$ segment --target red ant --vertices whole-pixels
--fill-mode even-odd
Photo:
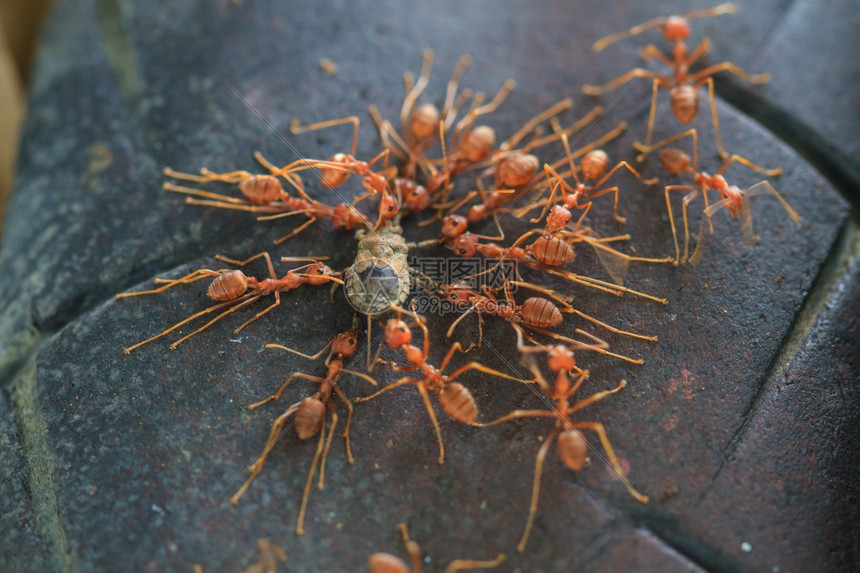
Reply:
[[[286,424],[292,419],[299,439],[306,440],[319,433],[320,437],[304,489],[296,529],[298,536],[303,534],[303,523],[310,490],[317,467],[319,467],[319,479],[316,488],[321,490],[324,486],[325,464],[338,420],[331,398],[332,391],[345,403],[349,411],[344,436],[349,464],[354,462],[349,440],[349,433],[353,410],[352,405],[337,385],[340,374],[347,373],[358,376],[376,385],[375,380],[368,375],[343,368],[343,360],[352,356],[356,352],[358,331],[352,329],[338,335],[316,354],[311,356],[278,344],[267,344],[265,348],[279,348],[312,360],[318,359],[330,347],[325,363],[328,372],[324,378],[296,372],[290,375],[277,392],[259,402],[249,405],[250,410],[279,398],[293,378],[301,378],[321,384],[319,390],[312,395],[290,406],[273,422],[268,439],[262,453],[254,463],[248,467],[249,476],[242,486],[231,498],[231,504],[236,505],[243,494],[261,471],[268,455],[282,435]],[[326,406],[331,411],[332,419],[327,440],[325,429]]]
[[[752,226],[752,214],[747,204],[750,197],[763,194],[771,194],[775,196],[795,224],[800,225],[800,218],[769,182],[763,181],[745,190],[728,183],[723,175],[730,165],[736,162],[743,164],[752,170],[768,176],[775,176],[781,173],[781,169],[765,169],[738,155],[729,156],[713,176],[698,169],[698,144],[697,133],[693,128],[682,133],[655,144],[651,149],[657,149],[684,137],[691,136],[693,143],[693,160],[684,152],[675,148],[665,148],[660,150],[661,163],[668,172],[674,175],[688,173],[693,175],[694,185],[670,185],[665,187],[665,197],[671,225],[676,253],[674,263],[685,262],[698,265],[704,253],[702,240],[704,236],[706,221],[712,234],[711,216],[722,208],[727,208],[733,220],[740,218],[742,231],[748,245],[755,242]],[[689,232],[687,211],[689,204],[697,198],[700,193],[703,197],[705,206],[699,240],[693,255],[688,258]],[[680,256],[676,230],[669,195],[669,191],[682,191],[687,192],[683,199],[683,215],[685,236],[683,257]],[[708,191],[716,191],[721,201],[709,207]]]
[[[654,126],[658,89],[662,87],[670,92],[670,106],[675,117],[683,124],[688,124],[696,117],[699,106],[698,88],[707,83],[717,147],[721,157],[728,157],[721,142],[712,75],[722,71],[727,71],[754,84],[763,84],[770,80],[767,74],[751,75],[728,61],[709,66],[695,73],[690,73],[689,68],[710,49],[710,41],[706,38],[690,53],[685,42],[690,33],[689,19],[736,13],[738,8],[733,4],[727,3],[710,9],[693,11],[678,16],[658,17],[624,32],[607,36],[594,44],[593,51],[599,51],[611,44],[625,38],[636,35],[653,28],[659,28],[666,40],[672,44],[671,57],[663,54],[652,44],[640,50],[641,57],[646,60],[654,58],[672,70],[672,74],[661,74],[640,68],[636,68],[600,87],[585,85],[582,91],[588,95],[601,95],[635,78],[653,78],[652,100],[649,117],[648,129],[644,145],[636,143],[635,147],[645,155],[651,151],[651,139]]]
[[[657,341],[655,336],[642,335],[615,328],[572,307],[567,300],[548,288],[520,281],[506,281],[504,289],[505,300],[500,302],[488,286],[483,284],[483,295],[477,294],[465,280],[441,286],[437,294],[453,303],[458,308],[466,311],[452,323],[446,334],[449,338],[456,327],[470,312],[475,311],[478,317],[479,331],[479,339],[477,345],[481,346],[483,314],[495,315],[508,322],[519,334],[521,325],[550,337],[576,345],[582,349],[594,350],[599,353],[636,364],[643,364],[643,359],[635,359],[607,351],[608,346],[605,342],[577,328],[575,333],[589,337],[591,342],[578,341],[548,330],[562,322],[564,314],[574,314],[612,332],[649,341]],[[537,297],[529,297],[521,306],[514,301],[509,285],[527,288],[546,295],[552,299]]]
[[[584,210],[575,226],[577,227],[581,224],[591,207],[593,199],[605,194],[614,193],[613,216],[620,223],[625,223],[626,219],[618,215],[619,186],[601,188],[606,181],[621,168],[625,168],[645,185],[657,184],[657,178],[645,179],[631,166],[625,161],[621,161],[608,171],[609,155],[597,146],[603,144],[600,140],[578,151],[582,157],[578,170],[575,161],[576,157],[570,151],[567,135],[563,133],[562,138],[570,171],[564,174],[559,174],[554,166],[545,164],[544,171],[551,192],[549,198],[543,201],[544,209],[540,216],[531,222],[537,222],[543,218],[554,199],[556,191],[561,191],[564,207],[569,210],[579,209]],[[613,139],[626,128],[626,124],[622,123],[605,137],[601,140]],[[571,186],[564,179],[568,173],[574,177],[575,186]],[[520,215],[541,203],[537,202],[523,209]],[[582,179],[578,176],[577,171],[581,171]]]
[[[355,154],[359,124],[359,120],[355,115],[302,126],[297,118],[291,122],[291,133],[298,134],[313,131],[347,123],[353,124],[352,146],[349,154],[337,153],[327,161],[300,159],[280,168],[271,168],[274,176],[287,176],[299,171],[310,169],[319,170],[320,179],[328,188],[334,188],[342,184],[352,175],[361,177],[363,186],[369,192],[356,198],[353,204],[374,195],[380,195],[377,221],[373,227],[379,229],[384,222],[392,220],[400,211],[402,204],[399,196],[393,193],[389,182],[396,177],[396,167],[387,167],[389,152],[388,148],[368,161],[357,160]],[[379,173],[370,168],[381,160],[384,168]]]
[[[368,559],[368,567],[371,573],[410,573],[410,567],[401,559],[391,554],[381,552],[372,554]],[[505,561],[505,554],[499,554],[493,561],[453,560],[446,568],[444,573],[454,573],[458,571],[488,568],[495,568]],[[399,527],[402,533],[405,546],[409,554],[412,567],[411,573],[423,573],[423,567],[420,548],[418,544],[409,538],[408,530],[406,523],[400,523]]]
[[[240,199],[199,189],[176,185],[169,182],[162,184],[165,190],[193,196],[186,198],[186,203],[259,213],[273,213],[273,215],[258,217],[258,220],[271,220],[289,216],[303,214],[307,216],[308,220],[286,235],[273,242],[277,245],[300,233],[317,220],[329,218],[336,230],[351,230],[362,224],[367,224],[366,218],[354,208],[360,197],[351,204],[341,203],[333,207],[315,200],[308,196],[298,175],[291,173],[279,173],[278,168],[267,161],[260,153],[256,151],[255,158],[273,173],[283,175],[298,193],[299,197],[293,197],[285,191],[279,179],[273,175],[259,175],[240,170],[226,173],[215,173],[205,168],[201,169],[200,175],[178,172],[168,168],[163,169],[164,176],[200,183],[215,181],[230,183],[238,183],[240,191],[246,198]]]
[[[512,419],[541,417],[554,418],[555,427],[544,440],[537,454],[531,502],[526,527],[517,548],[520,552],[524,550],[532,528],[538,505],[542,467],[550,444],[557,436],[559,456],[564,464],[575,472],[583,468],[587,458],[589,445],[579,429],[588,429],[597,433],[612,466],[619,476],[623,476],[624,472],[615,454],[602,423],[591,421],[574,422],[570,419],[573,414],[589,405],[617,392],[627,385],[623,379],[616,388],[596,393],[584,400],[571,402],[582,384],[589,376],[589,371],[576,368],[573,352],[560,351],[558,347],[549,348],[543,346],[529,347],[524,344],[521,333],[518,331],[518,349],[524,354],[540,352],[548,352],[550,369],[557,374],[553,386],[546,381],[536,363],[532,359],[529,368],[547,396],[556,402],[552,410],[515,410],[493,421],[485,423],[472,422],[472,426],[483,427],[495,425]],[[649,498],[637,492],[628,481],[624,480],[625,485],[633,497],[644,504]],[[578,372],[573,380],[569,377],[572,372]]]
[[[456,97],[457,88],[462,77],[471,62],[471,58],[467,54],[461,57],[449,80],[442,112],[434,105],[428,102],[415,108],[415,103],[428,84],[433,58],[433,51],[428,49],[423,52],[421,72],[417,82],[409,71],[404,76],[405,95],[400,113],[400,122],[403,135],[398,134],[389,121],[383,119],[375,105],[369,106],[369,112],[377,126],[384,145],[404,163],[403,177],[415,181],[417,173],[416,168],[424,162],[423,155],[435,143],[440,123],[447,129],[451,126],[459,110],[471,96],[471,90],[465,90],[460,97]],[[513,88],[513,81],[508,81],[494,101],[496,106],[504,100]]]
[[[384,344],[393,351],[402,349],[409,366],[399,366],[389,362],[395,372],[404,372],[420,370],[421,377],[404,377],[384,387],[370,396],[356,398],[356,402],[364,402],[403,385],[415,384],[423,400],[437,436],[440,451],[438,462],[443,464],[445,452],[441,432],[428,392],[438,393],[440,406],[449,416],[457,421],[469,423],[477,419],[478,410],[474,398],[467,388],[454,380],[469,370],[476,370],[497,377],[523,382],[523,380],[500,372],[473,361],[455,370],[447,375],[443,373],[456,351],[466,352],[459,342],[455,342],[450,348],[438,368],[428,362],[430,346],[429,334],[423,319],[417,314],[392,305],[397,314],[396,318],[389,319],[385,327]],[[411,327],[416,325],[421,329],[424,335],[423,349],[410,344],[412,337]],[[407,314],[415,319],[415,323],[409,324],[402,320],[402,314]]]
[[[184,341],[207,328],[222,318],[257,301],[264,296],[274,294],[276,301],[236,328],[233,333],[238,333],[249,324],[257,320],[280,304],[280,294],[297,288],[305,284],[320,285],[330,281],[343,285],[342,273],[335,272],[320,261],[326,258],[303,258],[285,257],[280,260],[287,262],[313,261],[308,264],[289,271],[281,278],[276,277],[269,254],[262,252],[243,261],[234,260],[218,255],[214,259],[241,267],[259,258],[264,258],[268,267],[270,278],[259,280],[236,269],[198,269],[178,279],[156,279],[155,282],[164,286],[149,290],[128,293],[116,294],[116,299],[159,293],[178,285],[188,284],[207,277],[215,277],[207,291],[207,296],[218,303],[194,314],[152,337],[126,348],[124,352],[128,354],[135,349],[166,335],[201,316],[226,309],[201,327],[171,344],[169,348],[174,349]]]
[[[493,243],[480,243],[484,236],[465,233],[445,242],[445,246],[461,257],[473,257],[478,253],[490,258],[498,258],[501,265],[504,260],[509,259],[560,277],[572,282],[619,296],[624,292],[666,304],[667,300],[618,285],[555,268],[574,259],[575,252],[570,244],[579,241],[587,242],[596,248],[619,255],[623,261],[608,269],[617,276],[631,260],[640,260],[609,248],[601,243],[628,238],[627,234],[619,237],[599,238],[588,237],[582,230],[565,239],[558,236],[540,236],[534,242],[523,247],[518,246],[529,236],[543,231],[529,231],[520,237],[511,247],[506,248]],[[610,259],[608,255],[602,257],[605,265]],[[650,260],[655,263],[663,260]]]
[[[628,255],[606,245],[609,242],[624,240],[629,240],[629,234],[600,238],[592,236],[592,231],[588,228],[581,228],[582,216],[572,228],[569,227],[573,215],[566,206],[553,205],[547,216],[544,229],[535,229],[528,231],[519,237],[509,249],[515,249],[529,237],[535,235],[541,235],[534,242],[524,247],[524,251],[543,266],[556,267],[567,263],[575,258],[574,243],[585,242],[594,248],[603,265],[617,285],[623,285],[630,262],[666,263],[672,261],[671,257],[658,258],[640,257]]]

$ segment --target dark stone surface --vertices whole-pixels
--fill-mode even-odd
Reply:
[[[0,546],[13,564],[24,563],[21,550],[49,546],[47,563],[34,562],[31,570],[187,570],[201,562],[207,571],[242,569],[256,559],[255,541],[266,536],[290,553],[289,570],[357,570],[372,551],[403,552],[396,524],[405,520],[436,571],[455,558],[509,557],[502,570],[838,570],[858,561],[856,501],[856,318],[856,240],[844,203],[825,178],[793,149],[729,105],[718,106],[726,149],[785,172],[773,183],[804,219],[796,230],[774,199],[760,196],[753,204],[760,244],[748,251],[725,212],[714,217],[716,235],[699,267],[632,266],[627,285],[671,299],[668,306],[569,286],[534,272],[529,279],[571,292],[579,309],[626,329],[660,335],[658,344],[609,338],[615,351],[647,358],[644,367],[581,356],[592,373],[582,397],[627,380],[627,389],[583,411],[580,419],[602,421],[633,485],[652,498],[646,506],[635,501],[593,451],[590,466],[574,476],[551,450],[544,469],[540,507],[527,551],[515,552],[528,509],[536,452],[550,421],[525,421],[479,430],[441,419],[448,457],[440,467],[432,428],[415,388],[403,388],[357,407],[352,433],[356,464],[348,465],[340,438],[333,442],[324,491],[312,491],[303,538],[292,533],[314,445],[287,435],[236,509],[228,503],[283,408],[311,392],[312,385],[298,380],[277,405],[246,410],[295,370],[321,376],[324,366],[262,346],[275,341],[311,353],[352,324],[352,314],[340,293],[332,305],[325,286],[288,293],[280,307],[238,335],[231,333],[252,311],[238,313],[170,352],[165,338],[126,356],[122,349],[207,306],[204,282],[153,297],[113,301],[113,293],[149,286],[153,277],[224,266],[209,257],[219,253],[242,258],[268,248],[274,256],[328,255],[335,269],[350,265],[355,240],[322,222],[277,249],[270,243],[294,224],[257,223],[250,215],[185,205],[179,196],[162,192],[160,169],[256,169],[251,153],[258,148],[279,164],[303,156],[326,157],[347,145],[346,130],[294,136],[287,129],[294,116],[308,122],[357,113],[363,124],[357,155],[368,158],[381,147],[365,109],[373,102],[392,120],[399,110],[403,70],[418,71],[422,48],[432,47],[438,56],[426,97],[440,103],[448,75],[462,52],[475,59],[463,85],[492,94],[509,76],[519,88],[489,120],[504,138],[529,117],[567,95],[577,103],[564,122],[580,117],[596,100],[580,95],[581,84],[603,82],[639,64],[634,48],[656,37],[631,40],[593,56],[593,40],[655,16],[645,4],[524,6],[484,2],[413,7],[351,3],[336,10],[268,3],[181,3],[156,10],[135,3],[74,1],[60,2],[45,34],[22,151],[19,181],[0,251],[0,381],[32,399],[12,402],[25,423],[1,425],[0,444],[14,462],[3,470],[13,489],[2,523],[23,541]],[[804,3],[765,2],[742,6],[742,16],[697,21],[693,34],[715,40],[710,61],[731,60],[756,72],[798,75],[796,68],[767,69],[764,54],[803,20],[792,16]],[[593,226],[604,234],[631,233],[630,252],[653,256],[671,254],[671,237],[661,188],[645,188],[626,175],[618,177],[625,228],[596,211]],[[644,134],[650,85],[636,82],[580,142],[588,142],[624,120],[631,130],[606,148],[612,158],[633,160],[629,145]],[[541,403],[529,387],[464,375],[486,419]],[[471,355],[492,367],[520,371],[509,327],[488,318],[484,348]],[[851,142],[850,122],[820,121],[765,85],[757,98],[796,112],[804,123],[827,125]],[[702,168],[718,169],[706,108],[694,124],[702,130]],[[433,361],[445,355],[448,318],[430,317]],[[22,448],[30,448],[51,479],[25,484]],[[356,192],[356,182],[334,192],[305,177],[312,196],[333,204]],[[20,525],[29,498],[37,500],[41,514],[55,516],[36,528]],[[593,253],[581,250],[575,271],[607,279]],[[726,175],[743,188],[762,179],[739,165]],[[350,378],[342,386],[349,397],[369,394],[368,382]],[[435,235],[412,218],[404,226],[410,241]],[[323,56],[339,64],[338,74],[327,78],[318,67]],[[673,119],[659,122],[657,138],[674,134],[679,126]],[[456,338],[472,340],[475,321],[467,319]],[[527,228],[524,222],[504,221],[509,236]],[[647,176],[660,173],[653,157],[642,168]],[[600,99],[608,108],[621,92]],[[381,383],[395,377],[378,368]],[[835,256],[840,231],[846,246]],[[669,116],[664,96],[658,116]]]

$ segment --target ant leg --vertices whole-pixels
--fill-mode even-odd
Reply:
[[[250,324],[254,322],[275,308],[280,305],[280,292],[275,291],[275,302],[249,319],[243,323],[232,332],[235,334],[237,334]]]
[[[454,119],[459,108],[455,104],[455,100],[457,89],[462,78],[471,63],[471,56],[464,54],[458,61],[447,84],[446,95],[441,114],[445,126],[450,126]]]
[[[704,38],[699,44],[689,55],[684,63],[688,69],[702,56],[707,53],[710,49],[710,41],[708,38]],[[670,67],[674,67],[674,64],[670,64]]]
[[[484,373],[522,383],[531,383],[531,381],[505,374],[501,372],[473,361],[457,369],[448,376],[449,381],[454,379],[468,370],[477,370]]]
[[[165,176],[198,183],[205,183],[214,181],[218,181],[228,183],[239,183],[253,177],[252,173],[242,170],[220,174],[210,171],[205,168],[201,168],[201,174],[197,175],[175,171],[167,166],[162,172]]]
[[[635,490],[623,474],[624,473],[616,457],[605,431],[603,424],[596,422],[577,422],[568,424],[568,427],[573,429],[580,428],[590,429],[598,433],[601,442],[614,470],[624,483],[628,490],[634,498],[643,503],[647,503],[649,498]]]
[[[659,263],[671,262],[672,257],[654,258],[631,256],[611,248],[603,244],[606,240],[600,240],[589,238],[584,238],[583,240],[594,248],[597,249],[612,253],[614,256],[619,257],[628,261],[633,261]]]
[[[626,380],[621,380],[619,384],[613,389],[596,393],[586,399],[579,401],[570,409],[570,413],[577,411],[612,394],[616,393],[626,386]],[[571,395],[575,392],[575,388],[570,394]]]
[[[216,255],[214,258],[219,261],[241,267],[243,267],[260,258],[264,258],[266,262],[271,278],[276,279],[276,277],[270,257],[268,253],[264,251],[242,261],[228,258],[221,255]]]
[[[634,144],[635,149],[643,153],[637,157],[637,161],[640,162],[644,161],[646,155],[658,149],[685,137],[690,136],[693,141],[693,172],[698,172],[698,138],[696,128],[691,128],[676,135],[660,141],[648,147],[638,144]]]
[[[608,35],[596,41],[592,46],[593,52],[600,52],[608,46],[626,38],[640,34],[645,31],[663,24],[667,21],[667,17],[658,17],[641,24],[631,27],[629,30]]]
[[[725,172],[728,167],[734,162],[739,162],[746,166],[752,170],[768,176],[776,176],[782,174],[782,168],[777,168],[768,170],[757,165],[745,158],[733,153],[725,162],[715,174],[720,175]]]
[[[508,151],[512,149],[541,123],[572,107],[572,100],[569,98],[565,98],[530,119],[515,133],[509,138],[499,145],[499,151]]]
[[[315,454],[308,475],[303,493],[301,504],[296,527],[296,535],[304,535],[303,524],[309,495],[315,472],[323,450],[325,433],[325,417],[323,417],[322,426],[320,430],[320,436]]]
[[[470,118],[473,120],[478,116],[490,113],[497,109],[516,87],[516,82],[511,79],[507,79],[503,84],[501,88],[490,102],[482,105],[473,110],[470,114]],[[561,111],[560,109],[551,115],[555,115]],[[562,109],[566,109],[570,107],[570,105],[567,106]]]
[[[649,44],[639,50],[640,59],[647,60],[655,59],[668,68],[674,68],[675,63],[664,54],[653,44]]]
[[[349,463],[354,463],[354,458],[351,449],[349,435],[354,408],[352,404],[343,393],[338,386],[333,386],[334,391],[347,407],[348,411],[348,415],[345,429],[342,435],[345,441],[346,450]]]
[[[649,114],[648,129],[647,127],[646,139],[644,144],[645,148],[650,148],[654,127],[657,103],[658,95],[658,81],[656,78],[653,83],[652,92],[652,100]],[[644,152],[643,157],[644,160],[644,155],[648,155]],[[636,148],[635,142],[633,147]]]
[[[251,207],[246,199],[235,198],[230,196],[207,191],[199,189],[176,185],[169,182],[165,182],[161,185],[164,190],[214,200],[214,202],[208,202],[207,205],[219,206],[223,203],[245,207]],[[227,205],[224,205],[224,208],[234,208]],[[234,207],[238,210],[242,210],[241,207]]]
[[[620,296],[624,293],[642,297],[663,304],[667,304],[667,299],[654,296],[621,286],[596,279],[576,274],[568,271],[564,271],[550,267],[531,265],[548,273],[564,278],[569,281],[612,294],[616,296]]]
[[[229,302],[225,304],[233,304],[234,306],[223,312],[193,332],[181,338],[170,345],[170,350],[175,350],[178,345],[193,336],[201,332],[222,318],[254,302],[260,298],[260,295],[249,294]],[[196,314],[194,317],[205,313],[212,309],[221,306],[216,304],[216,306]],[[172,330],[183,323],[180,323],[169,330]]]
[[[371,104],[368,109],[368,111],[375,123],[380,134],[381,139],[385,148],[391,150],[400,161],[407,162],[410,156],[408,144],[397,134],[390,122],[382,117],[375,105]]]
[[[302,373],[292,373],[279,389],[273,394],[262,400],[249,405],[247,409],[255,409],[269,402],[278,400],[290,382],[295,378],[301,378],[322,384],[325,382],[325,379],[320,377],[309,375]],[[276,345],[266,345],[266,347],[274,346]]]
[[[177,279],[156,279],[155,282],[164,285],[154,289],[126,293],[122,293],[115,295],[116,299],[153,294],[157,294],[175,286],[182,284],[189,284],[198,280],[209,277],[217,277],[229,271],[214,271],[207,269],[199,269],[189,274]]]
[[[240,498],[261,471],[267,457],[280,437],[283,429],[289,418],[295,414],[298,410],[300,403],[296,403],[291,406],[273,422],[268,439],[262,453],[248,468],[249,476],[240,488],[230,499],[230,503],[235,506]]]
[[[410,560],[412,565],[413,573],[422,573],[423,569],[419,545],[409,537],[407,526],[404,522],[398,525],[401,530],[405,546],[410,556]]]
[[[422,65],[417,83],[412,84],[412,78],[411,74],[404,75],[404,82],[406,89],[406,94],[404,98],[400,113],[401,129],[404,134],[410,133],[408,126],[409,116],[418,97],[426,87],[429,81],[429,77],[434,57],[434,52],[430,49],[425,49],[422,54]]]
[[[317,489],[320,490],[324,489],[325,467],[326,462],[334,434],[335,428],[338,422],[338,417],[336,412],[330,399],[326,399],[326,404],[331,411],[332,419],[329,430],[328,438],[327,438],[320,462],[319,479],[317,485]]]
[[[233,301],[228,301],[214,305],[190,316],[160,333],[136,344],[124,349],[124,354],[130,354],[130,352],[140,347],[169,333],[203,315],[216,311],[237,303]],[[177,344],[203,329],[212,323],[230,312],[230,310],[228,310],[218,316],[202,328],[173,344]],[[175,345],[171,345],[171,349],[175,349]],[[252,297],[254,301],[259,297]]]
[[[286,235],[281,237],[274,240],[273,245],[279,245],[291,238],[297,235],[307,228],[312,224],[317,221],[317,217],[310,217],[307,221],[297,227],[292,231]],[[257,220],[264,220],[268,218],[261,218]]]
[[[560,428],[556,427],[547,437],[539,450],[536,458],[535,471],[535,475],[533,483],[532,495],[527,522],[523,535],[517,547],[520,552],[523,552],[531,531],[536,513],[538,504],[540,487],[540,481],[544,460],[551,441],[560,433]]]
[[[557,412],[546,410],[515,410],[491,422],[471,422],[470,425],[477,427],[489,427],[510,420],[523,418],[540,417],[557,417]]]
[[[386,392],[402,385],[413,383],[419,383],[423,380],[409,377],[404,377],[393,383],[385,386],[373,394],[363,397],[358,397],[353,400],[357,403],[364,402],[373,399]]]
[[[444,573],[454,573],[458,571],[476,569],[494,568],[502,564],[505,560],[505,555],[501,553],[492,561],[463,560],[458,559],[451,562],[445,570]],[[419,571],[415,573],[421,573]]]
[[[655,80],[655,84],[658,80],[667,81],[672,80],[668,76],[640,68],[636,68],[601,86],[597,86],[587,85],[583,86],[583,94],[594,96],[601,95],[618,87],[630,81],[635,78],[646,78]]]
[[[439,464],[444,463],[444,458],[445,452],[440,427],[423,381],[421,381],[416,385],[426,407],[429,416],[434,427],[438,442],[440,451],[438,461]]]
[[[359,118],[356,116],[350,116],[301,126],[299,119],[293,119],[290,125],[290,132],[294,134],[300,134],[308,132],[351,123],[353,126],[353,132],[352,143],[350,149],[350,155],[354,156],[356,151],[359,126]]]
[[[688,257],[689,229],[687,211],[689,205],[698,195],[698,190],[694,190],[683,198],[682,205],[682,212],[684,220],[685,234],[685,243],[684,256],[683,260],[686,261]],[[707,191],[702,192],[705,204],[705,213],[703,219],[703,224],[702,228],[704,228],[704,221],[707,220],[710,228],[710,232],[713,233],[713,228],[710,216],[707,214],[708,206],[708,200]]]
[[[724,62],[712,65],[697,72],[691,75],[689,79],[690,83],[697,87],[702,86],[702,80],[722,71],[726,71],[754,84],[763,84],[768,82],[770,78],[770,74],[751,74],[739,68],[735,65],[729,62]]]

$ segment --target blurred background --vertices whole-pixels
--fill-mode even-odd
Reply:
[[[50,0],[0,0],[0,237],[5,219],[5,208],[14,180],[16,158],[20,131],[26,111],[26,95],[35,53],[35,49],[43,20],[49,8]]]

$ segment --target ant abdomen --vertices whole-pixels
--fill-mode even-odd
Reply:
[[[281,198],[284,194],[282,184],[277,178],[267,175],[259,175],[243,181],[239,185],[239,189],[253,205],[267,205]]]
[[[521,308],[523,322],[528,325],[543,328],[553,327],[563,321],[562,315],[557,306],[547,299],[536,297],[531,297],[524,302]]]
[[[249,283],[248,277],[242,271],[234,269],[222,274],[214,279],[207,291],[207,296],[218,301],[229,301],[237,299],[247,291]]]
[[[477,405],[471,393],[461,383],[453,382],[446,385],[439,393],[439,402],[445,412],[452,418],[460,422],[471,423],[476,421],[478,412]]]
[[[588,450],[588,445],[581,432],[575,429],[571,429],[560,433],[558,437],[558,451],[560,459],[566,466],[574,471],[579,471],[583,466],[587,458]]]
[[[298,436],[301,440],[305,440],[317,434],[320,430],[322,426],[325,414],[325,406],[318,396],[312,396],[304,399],[299,403],[297,416],[295,422],[295,429]]]

